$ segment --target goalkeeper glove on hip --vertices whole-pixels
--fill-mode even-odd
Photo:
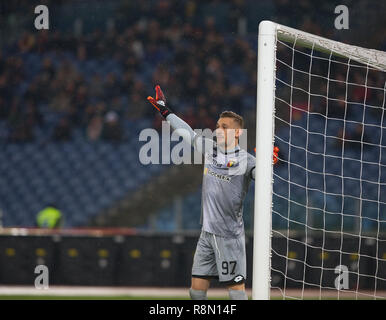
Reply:
[[[278,161],[278,154],[280,150],[279,149],[276,145],[273,150],[273,162],[275,165]],[[256,148],[254,148],[255,154],[256,152]]]
[[[278,156],[279,148],[275,146],[273,152],[273,162],[275,165],[278,161]]]
[[[147,98],[148,101],[159,111],[161,115],[165,118],[170,114],[174,112],[166,105],[166,99],[159,85],[156,85],[155,89],[156,91],[156,95],[155,100],[153,97],[149,96]]]

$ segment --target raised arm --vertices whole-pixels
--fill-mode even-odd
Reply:
[[[183,140],[192,145],[195,149],[201,153],[204,153],[204,149],[209,151],[211,147],[212,149],[213,140],[203,138],[202,136],[196,134],[188,124],[176,115],[174,113],[171,108],[167,106],[165,97],[159,85],[155,86],[156,93],[156,97],[154,98],[150,96],[146,98],[160,113],[170,124],[170,125],[183,139]]]

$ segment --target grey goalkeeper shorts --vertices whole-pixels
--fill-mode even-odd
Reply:
[[[240,284],[245,282],[246,278],[246,260],[245,235],[243,234],[236,238],[226,238],[203,231],[201,231],[194,256],[192,270],[192,277],[205,278],[205,279],[216,278],[221,282],[228,284]]]

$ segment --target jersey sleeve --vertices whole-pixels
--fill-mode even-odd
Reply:
[[[180,118],[174,114],[169,114],[166,118],[175,132],[183,138],[183,140],[192,145],[195,150],[202,154],[209,153],[213,153],[213,149],[216,148],[216,144],[214,140],[205,137],[194,132],[190,126],[184,121]]]
[[[248,155],[247,162],[247,166],[246,175],[251,179],[255,180],[255,175],[256,159],[253,155],[249,154]]]

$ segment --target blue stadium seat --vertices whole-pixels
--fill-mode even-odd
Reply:
[[[163,166],[142,166],[139,162],[138,153],[133,151],[133,146],[137,146],[137,135],[132,135],[132,139],[127,143],[116,146],[103,142],[93,144],[84,139],[84,134],[80,132],[73,141],[59,144],[51,143],[46,144],[42,147],[38,143],[31,143],[24,146],[12,144],[6,145],[6,151],[2,156],[10,161],[1,164],[2,168],[6,168],[3,180],[2,186],[7,185],[4,199],[0,200],[0,206],[5,207],[7,202],[7,218],[3,220],[10,225],[28,226],[27,219],[23,219],[18,212],[25,212],[26,216],[34,216],[36,212],[52,200],[59,201],[58,205],[67,213],[66,226],[80,226],[122,197],[128,192],[137,188],[139,184],[144,183],[163,170]],[[87,207],[83,214],[78,212],[83,207]],[[145,126],[149,123],[145,121],[139,125]],[[77,210],[76,214],[72,214],[70,210]]]

